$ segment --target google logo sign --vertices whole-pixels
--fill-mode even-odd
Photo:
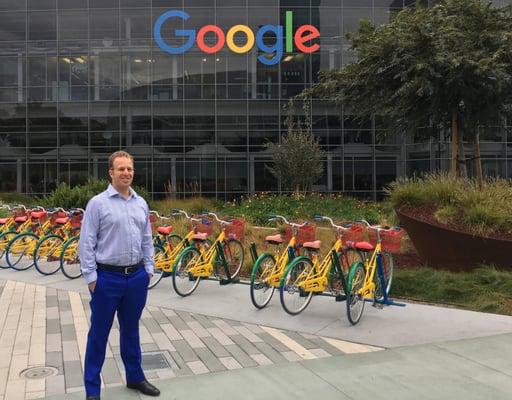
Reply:
[[[225,44],[232,52],[240,54],[249,52],[256,42],[257,49],[267,54],[258,55],[258,60],[265,65],[275,65],[281,60],[284,50],[288,53],[293,52],[293,44],[300,51],[304,53],[314,53],[321,47],[316,43],[307,45],[307,42],[320,36],[318,29],[312,25],[301,25],[293,34],[293,11],[286,11],[286,21],[284,29],[282,25],[264,25],[254,34],[250,27],[243,25],[232,26],[225,35],[221,28],[215,25],[205,25],[197,31],[192,29],[175,29],[175,36],[186,38],[185,44],[178,47],[167,44],[162,37],[161,33],[162,27],[170,18],[177,18],[183,20],[189,19],[189,14],[179,10],[170,10],[161,15],[156,21],[154,27],[154,38],[159,47],[164,51],[170,54],[182,54],[191,49],[195,42],[200,50],[208,54],[212,54],[221,50]],[[269,45],[263,42],[265,33],[273,33],[276,39],[274,44]],[[216,43],[212,45],[205,43],[205,37],[206,33],[213,33],[217,39]],[[237,33],[245,35],[245,44],[241,45],[235,43],[234,38]]]

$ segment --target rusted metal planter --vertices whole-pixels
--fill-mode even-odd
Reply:
[[[454,270],[465,270],[474,268],[481,264],[493,264],[505,269],[512,270],[512,241],[481,237],[435,225],[415,218],[411,210],[396,210],[402,226],[406,231],[422,261],[433,267]]]

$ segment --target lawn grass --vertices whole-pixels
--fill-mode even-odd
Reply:
[[[507,315],[512,315],[512,272],[500,271],[491,266],[482,266],[471,271],[461,272],[451,272],[424,267],[402,270],[396,268],[391,291],[391,296],[429,303],[452,305],[469,310]]]

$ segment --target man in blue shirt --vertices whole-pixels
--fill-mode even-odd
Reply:
[[[115,313],[117,312],[120,332],[120,352],[125,367],[127,387],[151,396],[159,396],[159,390],[145,379],[141,364],[141,351],[139,333],[139,321],[146,302],[148,284],[153,272],[153,246],[148,204],[131,187],[134,174],[133,157],[122,150],[112,154],[109,159],[109,172],[111,183],[107,190],[90,199],[84,215],[79,243],[79,254],[82,272],[91,293],[91,323],[88,335],[84,369],[84,378],[87,400],[99,400],[101,385],[100,373],[104,361],[107,342]]]

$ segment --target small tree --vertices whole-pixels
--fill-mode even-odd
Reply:
[[[322,175],[324,170],[322,160],[324,156],[324,152],[321,148],[318,139],[311,132],[310,125],[309,110],[306,104],[304,110],[306,114],[306,120],[305,125],[299,121],[294,122],[293,113],[293,106],[291,102],[288,110],[286,122],[288,129],[287,134],[283,137],[280,144],[272,143],[267,143],[266,146],[272,153],[273,159],[273,167],[269,167],[270,172],[279,180],[285,188],[292,190],[297,194],[304,194],[311,190],[313,184],[319,180]]]
[[[357,32],[348,36],[358,60],[340,70],[323,71],[317,84],[304,96],[312,94],[317,97],[333,99],[349,113],[363,118],[373,114],[380,115],[390,128],[389,133],[415,131],[418,126],[432,125],[451,129],[451,173],[454,177],[457,172],[457,163],[462,157],[457,146],[464,126],[464,135],[475,142],[475,157],[478,178],[481,182],[478,126],[490,126],[504,115],[512,93],[512,33],[512,7],[495,8],[488,0],[441,0],[429,8],[422,7],[418,2],[414,8],[405,8],[394,16],[390,23],[378,26],[364,20]]]

